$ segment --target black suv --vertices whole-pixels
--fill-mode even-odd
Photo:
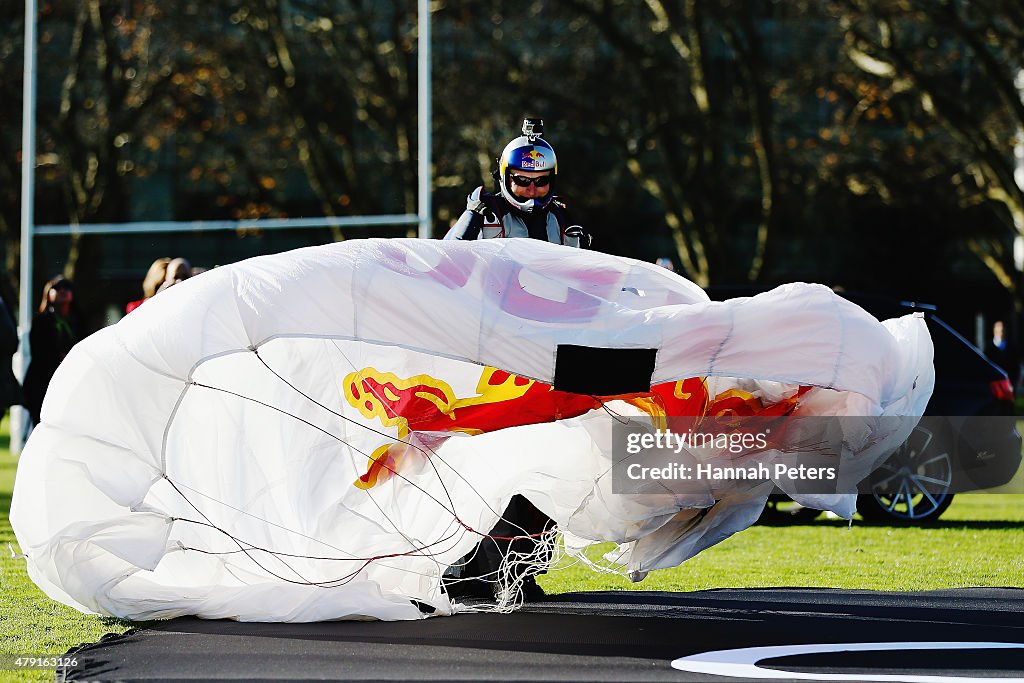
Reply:
[[[923,418],[912,434],[862,486],[862,494],[858,501],[858,511],[866,521],[911,524],[924,524],[935,521],[951,504],[954,493],[989,488],[1007,483],[1016,474],[1021,462],[1021,437],[1015,428],[1013,387],[1006,372],[987,359],[983,353],[938,317],[933,306],[892,300],[884,297],[839,291],[841,296],[860,306],[880,320],[921,312],[925,317],[934,344],[935,388]],[[776,520],[787,517],[809,519],[817,516],[819,511],[798,507],[783,494],[770,499],[768,514]],[[709,297],[716,300],[755,295],[765,289],[725,286],[708,288]]]

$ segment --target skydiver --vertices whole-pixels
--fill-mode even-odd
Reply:
[[[480,185],[468,195],[466,209],[443,239],[474,239],[527,237],[575,247],[589,247],[590,238],[579,225],[569,225],[564,199],[553,194],[557,172],[557,158],[551,145],[541,137],[544,128],[543,119],[525,118],[522,130],[524,134],[509,142],[499,156],[493,176],[498,186],[498,193],[486,192]]]
[[[460,240],[527,237],[578,248],[589,247],[591,237],[578,225],[569,225],[565,201],[553,193],[557,172],[557,158],[551,145],[541,137],[544,128],[543,119],[525,118],[521,135],[509,142],[498,157],[493,177],[498,186],[498,193],[486,192],[480,185],[468,195],[466,209],[443,239]],[[472,552],[450,568],[446,575],[446,588],[452,597],[494,597],[503,561],[507,563],[506,568],[523,578],[522,589],[526,599],[537,599],[545,595],[532,575],[523,577],[532,562],[515,562],[504,558],[530,556],[543,563],[549,559],[549,553],[537,549],[541,538],[555,523],[523,496],[515,495],[496,526]]]

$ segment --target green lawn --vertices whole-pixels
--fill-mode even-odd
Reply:
[[[539,581],[549,593],[585,590],[663,590],[686,591],[728,587],[831,587],[902,591],[981,586],[1024,587],[1024,494],[959,495],[937,526],[926,528],[899,528],[823,519],[803,525],[753,527],[704,552],[678,568],[653,573],[637,585],[619,576],[599,574],[579,565],[556,568]],[[96,641],[106,633],[122,632],[133,625],[127,621],[82,614],[50,600],[28,579],[23,562],[13,557],[8,545],[19,552],[8,518],[17,461],[9,454],[5,420],[0,435],[0,627],[0,654],[61,654],[77,644]],[[52,680],[52,671],[20,672],[0,671],[0,680]]]
[[[53,655],[62,654],[75,645],[96,641],[107,633],[124,631],[131,627],[130,622],[84,614],[51,600],[34,585],[27,575],[23,561],[11,556],[20,551],[8,519],[17,462],[9,453],[8,418],[5,417],[0,434],[0,560],[0,655]],[[53,671],[0,671],[0,680],[9,681],[53,680]]]
[[[959,495],[937,526],[926,528],[901,528],[823,519],[802,525],[752,527],[709,549],[676,568],[651,573],[644,581],[634,584],[619,576],[598,574],[579,564],[543,576],[540,582],[548,592],[587,590],[657,590],[688,591],[729,587],[817,587],[854,588],[893,591],[910,591],[977,586],[1024,586],[1024,495]]]

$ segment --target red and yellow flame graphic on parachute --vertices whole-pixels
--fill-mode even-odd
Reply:
[[[650,392],[604,396],[593,396],[556,390],[552,385],[518,376],[493,367],[484,367],[473,397],[458,398],[448,382],[423,374],[403,379],[393,374],[369,367],[347,374],[344,380],[345,399],[368,419],[379,419],[384,426],[397,428],[399,442],[381,445],[371,453],[367,471],[354,482],[357,487],[368,489],[390,478],[410,447],[405,441],[412,432],[457,432],[479,434],[511,427],[549,422],[582,415],[612,400],[623,400],[656,419],[657,426],[665,428],[667,416],[691,416],[694,423],[704,416],[761,416],[784,415],[792,411],[805,387],[791,397],[767,406],[749,392],[731,389],[710,398],[704,377],[696,377],[652,386]]]

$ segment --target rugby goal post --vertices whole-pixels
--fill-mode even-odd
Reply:
[[[419,238],[431,238],[431,124],[431,73],[430,0],[417,0],[418,55],[417,60],[417,109],[418,194],[417,213],[361,216],[245,220],[241,221],[155,221],[130,223],[35,226],[34,221],[34,188],[36,157],[37,31],[38,13],[37,0],[25,0],[22,156],[20,286],[18,316],[19,349],[13,360],[13,369],[19,380],[23,380],[30,358],[28,335],[33,313],[34,296],[33,275],[34,240],[38,236],[85,234],[117,235],[182,231],[200,232],[257,228],[263,230],[327,227],[351,227],[417,225]],[[10,412],[11,452],[18,455],[24,444],[29,416],[22,406],[12,406]]]

